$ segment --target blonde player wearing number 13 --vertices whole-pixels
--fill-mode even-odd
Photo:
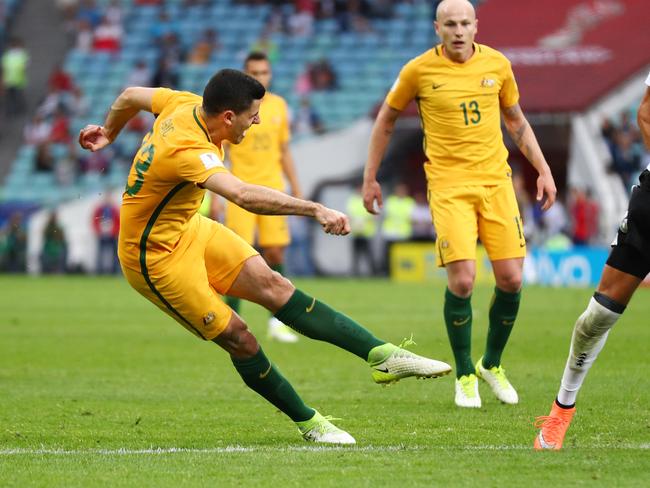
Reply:
[[[546,211],[555,201],[556,189],[551,172],[519,104],[519,93],[509,61],[498,51],[474,42],[478,24],[472,4],[465,0],[444,0],[437,7],[435,29],[442,42],[405,65],[380,110],[372,132],[363,185],[364,205],[369,212],[376,213],[375,202],[382,208],[382,194],[376,176],[397,119],[412,99],[417,101],[424,134],[425,168],[431,212],[437,233],[437,265],[446,267],[448,280],[444,306],[444,317],[456,364],[455,403],[461,407],[481,407],[477,378],[485,379],[501,402],[512,404],[518,403],[518,394],[508,380],[501,365],[501,356],[518,313],[523,262],[526,251],[522,224],[511,180],[511,169],[507,163],[508,153],[503,141],[500,125],[502,113],[508,133],[539,174],[537,181],[537,201],[547,196],[542,208]],[[474,364],[471,357],[472,308],[470,303],[476,271],[476,238],[482,242],[492,263],[496,285],[489,313],[489,325],[485,355]]]

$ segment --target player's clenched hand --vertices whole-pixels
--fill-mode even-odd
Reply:
[[[110,144],[111,142],[106,133],[104,127],[96,125],[89,125],[80,130],[79,136],[79,143],[82,148],[94,152]]]
[[[364,205],[365,209],[370,213],[376,215],[379,213],[375,208],[375,200],[379,209],[383,208],[383,202],[381,188],[378,182],[375,180],[371,182],[364,181],[362,189],[362,193]]]
[[[338,211],[319,205],[314,216],[326,233],[337,235],[347,235],[350,231],[350,226],[348,217],[344,214]]]
[[[537,190],[536,201],[541,202],[545,194],[546,198],[541,208],[545,211],[549,209],[554,203],[556,199],[557,190],[551,172],[540,174],[537,179]]]

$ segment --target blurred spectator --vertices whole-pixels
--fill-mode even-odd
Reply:
[[[313,89],[312,84],[311,65],[306,65],[304,69],[297,77],[295,82],[294,89],[298,95],[303,96],[309,95]]]
[[[161,59],[159,63],[152,79],[151,85],[157,87],[165,87],[174,89],[177,88],[179,82],[179,78],[176,66],[166,59]]]
[[[346,209],[350,219],[350,223],[352,239],[352,269],[351,271],[353,276],[362,276],[361,268],[363,259],[365,260],[369,275],[376,275],[379,271],[372,250],[372,242],[377,232],[377,228],[376,217],[365,210],[361,193],[361,188],[357,187],[347,200]]]
[[[104,199],[95,210],[93,216],[93,229],[97,239],[97,251],[96,272],[99,274],[116,274],[119,270],[119,264],[117,256],[117,242],[119,231],[119,209],[113,202],[109,193],[107,193]]]
[[[32,120],[32,121],[26,124],[23,132],[25,141],[27,144],[34,145],[42,144],[49,141],[51,130],[51,124],[45,120],[43,116],[37,113]]]
[[[430,207],[425,193],[419,192],[414,195],[415,206],[413,208],[411,216],[412,230],[411,240],[416,241],[422,241],[426,242],[435,240],[435,231],[431,215]]]
[[[190,52],[187,59],[187,64],[204,65],[209,63],[213,53],[218,52],[220,47],[216,31],[210,28],[205,31],[199,40],[195,43]]]
[[[42,273],[47,274],[57,273],[56,274],[64,273],[66,270],[67,246],[63,229],[58,222],[56,211],[52,211],[50,215],[44,231],[43,240],[43,249],[40,257],[41,261],[41,269]]]
[[[51,152],[51,146],[49,142],[45,142],[40,144],[36,147],[36,151],[34,161],[34,168],[36,172],[53,172],[55,164],[55,160]]]
[[[318,91],[324,91],[322,90],[330,91],[338,88],[337,76],[329,61],[325,59],[313,63],[310,68],[310,73],[311,89]]]
[[[597,237],[598,233],[598,205],[595,201],[591,199],[588,192],[580,188],[571,189],[570,213],[572,221],[572,240],[574,245],[587,245]]]
[[[393,194],[389,196],[385,199],[383,208],[384,218],[381,229],[384,242],[384,255],[383,270],[385,274],[389,274],[390,268],[390,252],[393,245],[397,242],[405,241],[410,239],[412,235],[412,216],[415,205],[414,199],[409,196],[408,186],[403,183],[398,183],[395,187]]]
[[[12,214],[2,231],[4,244],[4,254],[1,262],[3,271],[13,273],[22,273],[26,272],[27,234],[23,215],[18,212]]]
[[[273,40],[271,36],[272,31],[268,24],[262,32],[260,36],[251,47],[249,51],[261,52],[266,54],[271,64],[275,63],[278,59],[279,55],[278,45]]]
[[[29,61],[29,56],[24,47],[22,40],[15,38],[10,40],[8,47],[2,56],[1,62],[2,66],[2,82],[5,95],[6,108],[6,114],[9,116],[17,115],[23,113],[26,107],[24,93],[27,83],[27,68]]]
[[[151,86],[152,74],[147,64],[144,60],[137,60],[131,71],[128,75],[126,80],[125,87],[133,86],[137,86],[146,87]]]
[[[616,133],[613,160],[611,167],[612,170],[618,173],[621,177],[625,186],[629,189],[635,181],[637,174],[640,171],[641,155],[634,143],[633,134],[628,131],[618,130]]]
[[[56,92],[63,91],[72,91],[74,87],[74,83],[71,76],[66,72],[59,63],[53,70],[48,80],[48,86],[51,90]]]
[[[80,21],[77,25],[75,48],[80,51],[85,52],[89,52],[92,50],[94,37],[93,32],[93,28],[91,24],[87,21]]]
[[[120,52],[122,40],[124,33],[120,23],[113,23],[104,15],[100,24],[95,29],[93,33],[93,49],[96,51],[101,51],[111,53],[115,53]]]
[[[292,131],[296,137],[309,136],[315,134],[323,134],[325,130],[321,119],[317,112],[314,110],[308,97],[305,96],[300,99],[300,104],[292,120]]]
[[[310,0],[296,0],[296,9],[289,17],[287,22],[289,34],[295,37],[309,37],[313,35],[314,29],[314,17],[316,9],[316,5],[314,1]]]
[[[79,159],[79,167],[82,173],[99,173],[105,176],[108,172],[109,166],[109,158],[113,155],[113,151],[103,150],[104,151],[90,152],[84,152],[82,156]]]
[[[68,143],[71,141],[70,130],[70,123],[69,118],[66,112],[63,108],[59,108],[53,117],[50,134],[49,141],[53,143]]]
[[[176,34],[172,33],[167,33],[162,39],[159,46],[159,59],[167,62],[175,68],[182,62],[185,56],[182,46]]]

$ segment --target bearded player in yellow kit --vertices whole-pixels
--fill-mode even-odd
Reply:
[[[556,189],[551,172],[519,104],[519,93],[509,61],[498,51],[474,42],[478,24],[472,4],[465,0],[443,0],[437,7],[435,29],[442,43],[406,63],[379,112],[372,132],[363,185],[364,205],[369,212],[376,213],[375,202],[382,208],[382,194],[376,176],[396,121],[403,109],[413,100],[417,101],[424,137],[425,167],[431,213],[438,236],[436,244],[437,264],[446,267],[448,282],[444,305],[444,318],[456,365],[455,403],[461,407],[481,408],[478,386],[478,377],[488,383],[499,400],[508,404],[518,404],[517,392],[508,380],[501,364],[501,356],[515,321],[519,307],[523,262],[526,250],[522,224],[516,201],[500,125],[502,113],[507,132],[540,175],[537,179],[537,200],[547,197],[542,207],[546,211],[555,201]],[[485,353],[475,365],[471,357],[472,293],[476,271],[476,238],[483,242],[492,264],[496,285],[489,312],[489,326]]]
[[[246,137],[240,144],[227,146],[227,151],[230,161],[232,174],[244,181],[284,191],[285,187],[284,176],[289,184],[290,194],[298,198],[302,198],[290,146],[290,125],[288,109],[285,100],[278,95],[268,91],[272,77],[271,65],[267,55],[261,52],[250,52],[244,62],[244,71],[262,84],[267,91],[260,104],[260,123],[251,127]],[[284,275],[285,248],[291,243],[287,217],[275,215],[257,215],[229,202],[226,206],[225,225],[251,245],[258,244],[262,254],[270,268]],[[283,342],[292,343],[298,341],[298,336],[275,317],[271,316],[268,325],[268,337]],[[227,302],[232,309],[239,313],[239,299],[228,296]]]
[[[344,235],[350,231],[346,215],[317,203],[292,197],[276,190],[243,182],[223,167],[223,141],[238,144],[252,125],[259,123],[259,107],[266,90],[259,82],[238,70],[222,70],[214,75],[206,85],[203,96],[161,88],[128,87],[113,103],[103,126],[89,125],[80,132],[79,143],[85,149],[97,151],[114,141],[125,124],[142,109],[156,114],[156,122],[134,158],[123,197],[118,254],[124,274],[132,287],[199,338],[215,342],[229,353],[234,366],[246,384],[293,420],[306,440],[327,443],[355,443],[354,438],[304,403],[290,384],[268,359],[242,319],[221,300],[220,295],[227,294],[249,300],[265,307],[301,334],[336,345],[364,359],[370,365],[375,383],[391,383],[410,376],[434,377],[446,374],[452,369],[448,364],[422,357],[379,339],[351,319],[295,288],[291,282],[272,270],[252,247],[226,227],[198,214],[206,188],[254,213],[303,215],[316,219],[327,234]]]

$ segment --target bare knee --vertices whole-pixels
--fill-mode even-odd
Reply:
[[[294,285],[286,278],[276,271],[271,271],[260,278],[259,286],[262,291],[261,294],[263,301],[259,303],[274,313],[279,310],[289,299],[295,290]]]
[[[470,296],[472,294],[474,282],[474,276],[470,274],[463,274],[449,278],[448,287],[451,292],[456,296],[465,298]]]
[[[259,349],[259,345],[254,335],[251,333],[246,324],[237,314],[234,313],[227,327],[220,335],[212,340],[229,353],[233,357],[240,359],[250,358],[257,353]]]
[[[510,293],[516,293],[521,289],[522,285],[522,275],[520,272],[512,271],[513,272],[502,273],[495,277],[496,282],[496,286],[501,290]]]

